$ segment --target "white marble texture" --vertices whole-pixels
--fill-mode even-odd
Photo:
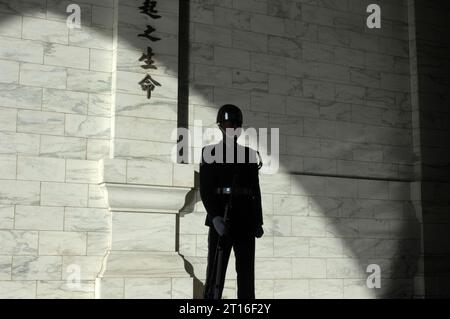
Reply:
[[[368,276],[363,272],[365,272],[364,265],[361,265],[361,263],[358,259],[354,258],[326,258],[327,272],[326,278],[365,278]]]
[[[365,279],[361,280],[362,279],[344,279],[344,298],[349,299],[371,299],[376,297],[376,295],[373,291],[373,289],[368,288]]]
[[[109,94],[98,94],[92,93],[90,94],[89,95],[89,115],[93,115],[109,117],[111,116],[111,112],[112,94],[108,93]]]
[[[69,30],[69,39],[68,44],[80,47],[99,49],[104,50],[113,50],[113,35],[112,30],[110,30],[103,28],[91,26],[86,26],[81,29],[73,29]]]
[[[280,195],[273,195],[273,199],[274,213],[276,215],[284,215],[303,216],[307,216],[309,212],[309,202],[308,197],[304,196]]]
[[[64,207],[42,206],[34,206],[16,205],[15,212],[15,229],[34,230],[63,230],[64,224]]]
[[[204,224],[206,216],[206,214],[204,213],[191,213],[189,214],[185,214],[180,217],[180,234],[199,234],[203,235],[208,233],[208,229]]]
[[[93,71],[89,71],[74,69],[67,69],[67,88],[70,90],[87,92],[92,93],[109,93],[111,90],[111,73],[99,72]]]
[[[310,293],[310,298],[319,299],[339,299],[343,298],[343,279],[312,279],[309,281]]]
[[[10,132],[0,132],[0,150],[4,153],[14,154],[35,155],[39,154],[39,135],[35,134],[20,133]]]
[[[163,251],[173,251],[175,247],[175,216],[171,214],[162,214],[128,213],[114,212],[112,219],[112,249],[117,250],[140,250]]]
[[[192,235],[182,234],[182,239],[179,243],[179,251],[180,255],[185,256],[195,256],[196,254],[196,247],[197,235]]]
[[[262,257],[271,257],[275,256],[274,253],[276,250],[275,246],[274,237],[268,237],[270,236],[264,237],[263,235],[263,237],[257,240],[256,243],[256,255]],[[301,251],[304,246],[302,247],[300,244],[299,250]],[[279,254],[282,256],[283,254],[284,253]],[[307,245],[306,248],[308,247]]]
[[[97,182],[98,173],[97,168],[97,161],[82,160],[72,159],[67,159],[66,161],[65,174],[66,172],[65,180],[66,182],[75,183],[86,183],[93,184]]]
[[[37,87],[21,86],[16,85],[12,84],[6,84],[0,83],[0,105],[4,107],[16,108],[33,109],[40,109],[41,105],[42,93],[42,89]]]
[[[87,255],[90,256],[90,255],[95,256],[104,256],[106,251],[111,248],[110,247],[110,233],[109,231],[107,232],[88,232],[87,235]]]
[[[305,257],[309,256],[309,238],[305,237],[273,237],[273,255],[276,257]],[[259,257],[264,255],[258,254]],[[259,243],[261,240],[256,241]]]
[[[25,204],[38,204],[40,199],[40,187],[39,182],[29,181],[4,180],[0,180],[0,204],[18,204],[16,203]]]
[[[18,156],[17,161],[17,179],[23,180],[46,181],[63,182],[65,179],[65,166],[66,164],[64,159],[50,158],[40,157],[22,156]]]
[[[2,127],[3,131],[8,131],[12,132],[16,131],[17,123],[17,109],[0,108],[0,126]]]
[[[17,120],[17,131],[27,133],[45,134],[58,135],[64,135],[64,115],[60,113],[48,112],[37,111],[19,110]]]
[[[94,281],[81,281],[78,285],[70,284],[66,281],[37,281],[37,293],[36,298],[41,299],[94,299]]]
[[[102,278],[100,281],[98,278],[95,284],[96,286],[96,299],[124,299],[124,289],[125,283],[124,285],[125,278]]]
[[[116,159],[102,158],[98,163],[98,170],[99,174],[98,179],[99,181],[125,183],[126,181],[127,160],[121,159]]]
[[[292,220],[291,216],[265,216],[264,219],[264,228],[267,235],[282,236],[292,236]]]
[[[173,186],[178,187],[192,187],[193,184],[196,167],[196,165],[188,164],[174,164],[173,167],[173,173],[172,182]]]
[[[34,299],[35,297],[36,285],[36,281],[0,281],[0,299]]]
[[[0,230],[0,248],[3,254],[10,255],[36,255],[38,251],[38,231],[8,230]]]
[[[11,280],[11,274],[12,260],[12,256],[0,256],[0,280]]]
[[[35,63],[42,63],[43,61],[44,43],[37,41],[24,40],[13,38],[0,36],[0,58],[9,60],[13,60],[17,61]]]
[[[343,254],[343,244],[340,238],[310,238],[310,256],[315,257],[341,257]]]
[[[117,137],[121,138],[167,142],[173,142],[172,133],[177,129],[177,124],[175,121],[171,121],[152,119],[145,119],[134,117],[116,116],[115,121],[115,132]]]
[[[87,207],[88,185],[84,184],[69,183],[41,182],[41,205],[58,206],[64,206]]]
[[[149,101],[146,96],[129,94],[117,93],[116,98],[116,115],[121,116],[133,116],[141,118],[150,118],[170,120],[175,120],[177,116],[177,106],[175,100],[168,99],[152,98],[151,101],[151,108],[149,108]]]
[[[318,258],[310,258],[306,257],[304,258],[293,258],[292,260],[293,278],[300,278],[304,279],[317,278],[326,278],[327,270],[326,265],[326,259]]]
[[[142,161],[135,160],[127,162],[127,182],[130,183],[140,184],[159,185],[169,186],[172,185],[171,177],[173,172],[173,165],[169,163],[159,162],[153,161]]]
[[[105,196],[104,189],[98,185],[93,184],[89,184],[88,187],[88,207],[104,208],[108,207]]]
[[[121,71],[117,71],[117,92],[119,93],[139,95],[146,96],[146,91],[142,90],[141,86],[138,83],[146,77],[145,72],[142,68],[140,71],[130,72]],[[154,96],[157,90],[162,89],[158,85],[152,93],[152,96]],[[161,83],[157,78],[152,76],[157,82]]]
[[[16,177],[16,167],[17,157],[14,155],[0,155],[0,177],[1,175],[3,179],[15,179]]]
[[[256,278],[263,279],[288,279],[292,278],[292,264],[290,258],[264,258],[260,257],[255,262],[255,274]]]
[[[274,280],[273,287],[273,298],[278,299],[309,299],[309,281],[301,279],[293,279],[289,280]]]
[[[292,233],[294,236],[315,237],[323,237],[327,236],[327,219],[322,217],[303,217],[293,216],[292,219]]]
[[[87,237],[85,232],[54,231],[41,231],[39,235],[39,253],[42,255],[55,255],[59,256],[66,255],[82,255],[86,254],[86,243]]]
[[[12,61],[0,60],[0,68],[2,69],[2,73],[0,75],[0,82],[3,83],[14,84],[18,84],[19,80],[19,63],[17,62]]]
[[[102,264],[103,256],[62,256],[62,279],[67,280],[74,276],[74,269],[80,269],[80,280],[95,280],[97,276],[101,269]]]
[[[48,88],[61,89],[65,89],[68,73],[66,69],[61,67],[44,65],[27,63],[22,63],[20,70],[20,84],[25,85],[35,86]]]
[[[52,65],[66,67],[82,69],[89,69],[89,49],[72,46],[62,45],[52,43],[48,43],[45,47],[44,52],[44,64],[48,65]]]
[[[14,206],[12,205],[0,205],[0,229],[12,229],[14,226]]]
[[[62,271],[62,256],[13,256],[12,273],[12,280],[60,280]]]
[[[172,284],[170,278],[126,278],[125,281],[125,294],[124,298],[129,299],[170,299],[171,297]]]
[[[111,72],[111,68],[113,67],[113,56],[112,51],[108,50],[104,50],[96,49],[91,48],[89,51],[90,51],[89,58],[89,66],[90,70],[104,72]]]
[[[49,89],[43,89],[42,108],[43,111],[49,111],[65,113],[82,114],[86,114],[88,105],[88,94],[83,92],[79,92],[63,90]]]
[[[106,209],[100,208],[87,208],[65,207],[64,224],[64,229],[68,231],[76,231],[105,232],[110,229],[110,224],[111,216],[110,212]]]
[[[54,136],[46,135],[42,135],[40,139],[41,143],[39,152],[40,156],[66,158],[64,157],[83,159],[86,155],[86,141],[84,138],[74,137]]]
[[[110,141],[108,140],[98,139],[94,139],[90,138],[87,142],[87,151],[86,158],[89,160],[99,160],[110,155]]]
[[[274,297],[274,280],[255,280],[255,297],[259,299],[273,299]]]
[[[37,40],[45,42],[50,42],[64,44],[68,44],[68,38],[69,30],[67,27],[66,23],[62,22],[35,18],[29,17],[23,17],[23,27],[22,38],[32,40]]]
[[[170,253],[138,251],[112,251],[110,255],[107,257],[106,270],[100,278],[126,278],[135,277],[158,278],[186,278],[189,276],[184,268],[184,263],[182,258],[175,252]]]
[[[192,299],[193,295],[193,279],[191,278],[172,278],[171,293],[171,298],[174,299]]]

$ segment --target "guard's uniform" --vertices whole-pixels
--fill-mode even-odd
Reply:
[[[247,299],[255,298],[254,285],[255,230],[263,224],[261,197],[258,174],[259,169],[256,153],[253,149],[229,142],[235,146],[234,160],[226,154],[231,152],[223,141],[217,144],[207,146],[202,149],[202,161],[200,167],[200,195],[207,212],[205,224],[210,227],[208,238],[208,257],[207,278],[205,286],[206,293],[212,284],[214,276],[212,269],[219,236],[211,220],[217,216],[224,216],[224,211],[228,201],[230,192],[233,192],[233,206],[229,214],[229,233],[227,243],[224,247],[224,257],[222,267],[223,273],[220,292],[222,292],[225,275],[231,249],[233,247],[236,259],[236,266],[238,289],[238,298]],[[208,154],[216,155],[216,151],[222,149],[223,153],[220,160],[208,163],[205,159]],[[245,163],[237,162],[239,150],[245,154]],[[231,189],[234,174],[238,174],[234,189]],[[212,298],[205,294],[204,298]]]

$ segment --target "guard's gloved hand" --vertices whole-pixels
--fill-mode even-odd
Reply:
[[[263,228],[262,226],[258,226],[255,231],[255,237],[257,238],[261,238],[263,236],[264,232]]]
[[[227,228],[223,217],[219,216],[215,216],[212,221],[215,229],[217,233],[221,236],[225,235],[227,232]]]

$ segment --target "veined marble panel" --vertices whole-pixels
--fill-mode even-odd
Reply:
[[[2,254],[11,255],[37,255],[38,251],[38,231],[6,230],[0,230],[0,247]]]
[[[3,299],[34,299],[35,297],[36,285],[36,281],[0,281],[0,298]]]
[[[41,231],[39,235],[39,253],[42,255],[86,255],[86,243],[87,237],[85,232],[77,232],[55,231]]]
[[[114,212],[112,219],[112,250],[140,250],[163,251],[174,251],[175,247],[175,216],[171,214],[159,214],[153,213],[149,214],[141,213],[130,213]]]
[[[88,94],[83,92],[79,92],[63,90],[49,89],[43,89],[42,110],[45,111],[51,111],[64,113],[83,114],[87,114],[88,100]]]
[[[0,180],[0,204],[28,204],[32,205],[34,204],[38,204],[40,199],[40,183],[32,181]]]
[[[60,280],[62,271],[62,256],[13,256],[12,275],[12,280]]]
[[[64,224],[64,207],[44,206],[32,206],[16,205],[15,218],[15,229],[40,230],[63,230]]]
[[[17,163],[17,178],[23,180],[46,181],[63,182],[65,178],[65,166],[66,164],[64,159],[52,158],[38,157],[22,156],[18,156]]]
[[[48,42],[64,44],[68,44],[68,40],[69,30],[65,22],[54,21],[50,20],[40,19],[29,17],[23,17],[23,29],[22,36],[24,39],[37,40],[45,42]]]

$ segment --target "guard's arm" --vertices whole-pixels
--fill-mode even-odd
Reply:
[[[256,228],[261,227],[263,223],[262,202],[259,181],[259,168],[261,167],[258,158],[260,161],[259,154],[255,151],[250,148],[250,157],[252,160],[251,164],[252,168],[252,182],[253,204],[254,210],[255,224]]]
[[[205,147],[202,150],[202,160],[200,164],[199,172],[200,178],[200,193],[201,199],[206,210],[212,221],[212,219],[217,216],[221,216],[218,209],[217,205],[217,201],[215,199],[216,195],[214,191],[217,186],[216,183],[216,179],[213,165],[204,161],[204,153]]]
[[[256,169],[254,175],[253,191],[254,195],[254,202],[255,216],[256,220],[255,225],[259,226],[263,225],[263,221],[262,204],[261,194],[259,182],[259,175],[258,177],[259,171],[260,170]]]

